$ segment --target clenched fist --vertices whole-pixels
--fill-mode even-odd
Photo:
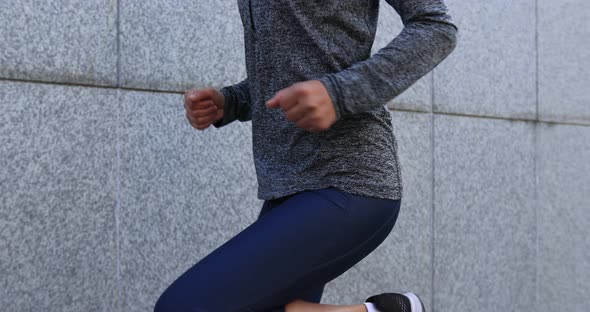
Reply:
[[[297,82],[288,87],[278,91],[273,97],[266,102],[267,107],[273,109],[280,107],[283,111],[287,120],[293,122],[297,126],[305,130],[312,132],[318,132],[328,130],[337,120],[337,115],[333,104],[327,90],[321,82],[317,80],[311,80],[309,81]]]
[[[184,97],[185,101],[184,106],[186,110],[186,115],[191,126],[199,130],[203,130],[207,128],[212,124],[224,117],[224,105],[225,99],[223,94],[214,88],[207,88],[196,90],[189,90],[185,92]]]

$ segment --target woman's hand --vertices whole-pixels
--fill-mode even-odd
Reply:
[[[267,107],[274,108],[281,107],[285,114],[286,119],[293,122],[299,127],[311,132],[316,132],[328,130],[337,120],[335,109],[327,90],[321,82],[317,80],[309,80],[311,81],[298,82],[277,92],[273,97],[266,102]]]
[[[203,89],[186,91],[184,96],[185,100],[184,106],[186,110],[186,116],[189,121],[190,125],[199,130],[203,130],[209,127],[211,124],[216,122],[224,116],[224,105],[225,99],[223,94],[214,88],[207,88]]]

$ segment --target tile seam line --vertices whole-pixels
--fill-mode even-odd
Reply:
[[[120,36],[120,1],[122,0],[115,0],[116,2],[116,57],[116,83],[117,87],[121,87],[121,81],[120,77],[121,71],[121,54],[120,41],[121,43]]]
[[[535,43],[534,47],[535,51],[535,119],[539,121],[539,59],[538,26],[538,0],[536,0],[535,3]]]
[[[539,120],[539,31],[538,27],[539,13],[538,15],[539,7],[539,1],[535,0],[535,104],[536,120]],[[535,255],[534,268],[535,272],[534,299],[534,306],[536,311],[539,306],[539,247],[539,237],[538,230],[539,224],[538,209],[534,209],[534,216],[535,232],[534,236],[535,244]],[[534,179],[533,202],[535,208],[539,207],[538,202],[538,143],[538,138],[539,124],[535,123],[533,126],[533,173]]]
[[[121,0],[116,0],[116,91],[117,97],[116,104],[117,117],[116,134],[116,193],[115,222],[116,236],[117,242],[116,246],[117,250],[117,300],[118,306],[114,307],[117,311],[123,306],[122,302],[123,298],[123,287],[121,271],[121,244],[120,221],[121,199],[121,189],[120,185],[121,177],[121,137],[120,133],[121,129],[121,61],[121,17],[120,13],[121,7]]]
[[[0,77],[0,81],[22,83],[26,83],[41,84],[61,86],[70,87],[82,87],[102,89],[109,89],[116,90],[118,89],[132,91],[150,92],[159,93],[163,93],[184,94],[184,91],[176,90],[165,90],[159,89],[141,88],[127,87],[115,85],[99,85],[88,83],[79,83],[59,81],[50,81],[34,79],[26,79],[12,78]]]
[[[436,69],[434,69],[431,75],[431,111],[429,115],[430,119],[431,127],[430,131],[431,153],[431,216],[430,220],[431,224],[431,286],[432,289],[431,294],[431,310],[435,311],[435,239],[435,193],[435,153],[434,146],[435,148],[434,133],[434,123],[435,89],[435,73]]]
[[[120,109],[121,105],[120,106],[121,97],[120,90],[117,90],[117,115],[116,138],[116,196],[115,219],[116,238],[117,242],[116,244],[117,252],[116,251],[117,259],[117,278],[118,302],[119,306],[115,308],[118,310],[122,305],[123,294],[122,292],[123,288],[121,272],[121,245],[120,222],[121,198],[121,189],[120,185],[121,177],[121,138],[120,133],[121,129],[120,125],[121,121],[120,117],[121,113]]]
[[[534,303],[535,307],[539,307],[539,286],[540,272],[539,268],[540,264],[539,251],[539,211],[535,208],[539,207],[538,189],[539,185],[538,180],[538,160],[539,148],[538,146],[539,124],[533,124],[533,178],[534,188],[533,193],[534,217],[534,234],[535,252],[534,250],[535,257],[534,262],[535,280],[535,284]],[[536,311],[538,309],[533,309]]]
[[[540,120],[521,118],[501,117],[497,116],[481,115],[474,115],[458,113],[432,112],[436,116],[446,116],[463,117],[470,118],[487,119],[500,120],[520,122],[537,123],[541,124],[562,125],[579,126],[586,127],[590,127],[590,123],[586,124],[582,123],[565,121]]]

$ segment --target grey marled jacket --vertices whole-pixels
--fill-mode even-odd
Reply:
[[[237,0],[244,32],[247,78],[239,83],[219,89],[226,98],[224,118],[216,123],[214,127],[222,127],[236,120],[252,122],[252,146],[258,185],[258,198],[264,200],[276,198],[302,191],[332,186],[353,194],[390,199],[402,199],[402,183],[396,138],[393,131],[391,115],[384,105],[433,69],[455,49],[458,29],[452,21],[443,0],[384,0],[399,14],[404,25],[403,30],[375,54],[370,55],[376,31],[380,0]],[[334,105],[338,120],[329,130],[318,132],[305,131],[286,119],[282,110],[267,108],[264,103],[278,91],[296,82],[318,79],[326,88]]]

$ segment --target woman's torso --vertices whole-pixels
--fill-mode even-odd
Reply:
[[[345,116],[334,124],[329,130],[320,132],[307,132],[286,119],[281,109],[268,109],[264,103],[278,91],[296,82],[315,79],[327,73],[337,72],[369,57],[375,33],[375,19],[369,19],[375,13],[364,0],[277,0],[273,1],[255,0],[238,0],[240,14],[244,28],[246,63],[251,99],[253,153],[259,188],[258,195],[259,199],[268,199],[284,196],[301,190],[333,186],[355,194],[394,199],[401,198],[402,187],[396,140],[389,111],[383,106],[357,114]]]

